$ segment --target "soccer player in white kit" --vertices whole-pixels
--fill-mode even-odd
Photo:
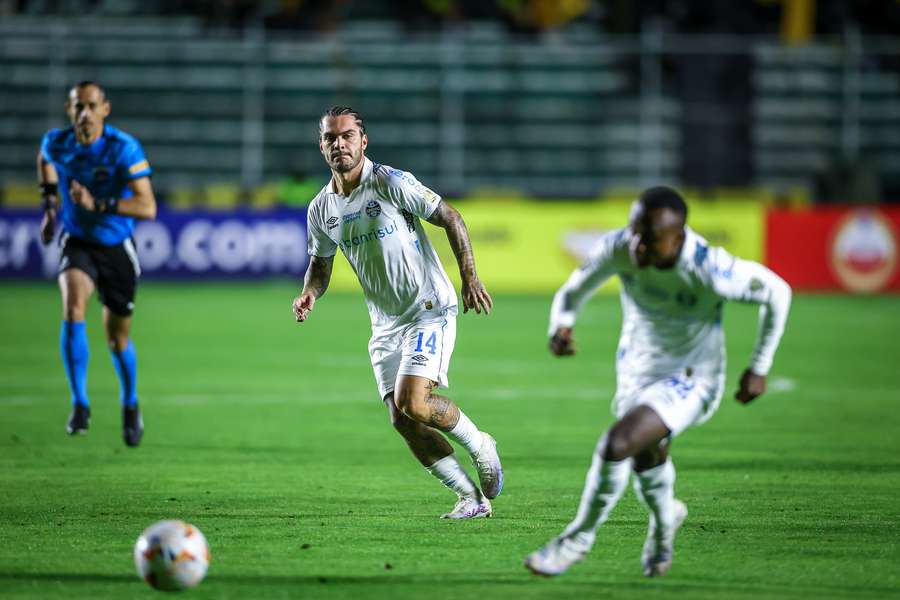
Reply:
[[[458,495],[455,507],[441,518],[462,519],[492,516],[491,500],[502,491],[503,473],[493,437],[479,430],[451,400],[434,393],[439,386],[446,388],[448,367],[455,342],[456,294],[419,220],[423,219],[445,230],[460,268],[464,312],[489,313],[493,302],[477,275],[471,245],[465,224],[458,212],[409,173],[371,162],[365,155],[368,140],[361,116],[349,107],[334,106],[320,120],[320,150],[331,169],[332,178],[311,203],[308,213],[309,266],[300,295],[292,302],[296,321],[304,322],[328,286],[336,251],[341,249],[357,275],[364,292],[372,324],[369,351],[379,391],[395,427],[425,469]],[[469,451],[479,477],[480,490],[459,462],[445,435]]]
[[[588,260],[574,272],[554,297],[550,319],[550,350],[560,357],[574,354],[573,328],[579,308],[608,277],[620,276],[623,323],[617,354],[617,388],[612,407],[617,420],[597,443],[577,514],[566,530],[525,559],[525,566],[535,574],[550,576],[562,574],[591,550],[599,526],[604,522],[626,488],[632,469],[635,473],[634,490],[650,514],[648,532],[642,554],[643,574],[650,577],[665,575],[672,563],[675,533],[687,515],[687,507],[674,497],[675,469],[667,454],[670,440],[690,426],[706,422],[718,408],[725,384],[725,346],[721,323],[723,302],[729,300],[760,305],[758,337],[748,365],[740,380],[736,399],[744,405],[765,392],[766,378],[786,322],[792,290],[779,276],[760,264],[732,256],[722,248],[710,247],[707,241],[686,226],[687,206],[679,194],[670,188],[658,187],[646,190],[632,208],[629,227],[607,233],[594,248]]]

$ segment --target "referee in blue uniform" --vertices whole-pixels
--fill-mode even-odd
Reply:
[[[95,82],[82,81],[70,89],[65,108],[72,127],[51,130],[44,135],[37,161],[38,175],[44,213],[40,235],[45,244],[52,241],[57,223],[61,225],[62,232],[59,241],[62,248],[58,276],[63,308],[63,319],[60,337],[61,353],[71,392],[72,411],[67,422],[67,432],[72,435],[87,433],[90,411],[86,387],[89,350],[85,322],[86,306],[95,288],[103,305],[103,322],[113,364],[120,381],[124,441],[129,446],[138,446],[143,434],[143,425],[137,401],[135,348],[129,337],[137,281],[140,269],[132,235],[135,219],[155,219],[156,203],[150,181],[151,169],[139,142],[134,137],[104,123],[112,108],[103,88]]]

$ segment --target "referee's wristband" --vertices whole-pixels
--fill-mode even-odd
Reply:
[[[41,196],[41,204],[42,210],[46,211],[57,208],[56,198],[58,194],[58,183],[39,183],[39,188]]]
[[[94,205],[95,212],[107,214],[117,214],[119,199],[114,197],[109,198],[95,198],[95,207]]]

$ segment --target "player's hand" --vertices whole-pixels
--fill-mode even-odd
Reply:
[[[742,374],[739,384],[739,388],[734,396],[741,404],[747,404],[764,393],[766,389],[766,376],[757,374],[748,368]]]
[[[469,309],[473,309],[479,315],[482,311],[486,314],[490,314],[493,302],[491,297],[479,279],[476,277],[463,281],[462,294],[464,310],[464,315]]]
[[[94,211],[96,206],[94,198],[89,190],[78,182],[74,180],[72,180],[69,187],[71,200],[77,205],[88,211]]]
[[[306,292],[295,298],[292,304],[293,313],[297,322],[303,322],[307,319],[309,314],[313,309],[316,299],[316,298],[312,293]]]
[[[552,353],[557,356],[570,356],[576,354],[576,348],[573,336],[573,329],[565,327],[557,330],[550,339],[549,344],[549,348]]]
[[[44,212],[40,228],[40,235],[42,243],[45,245],[49,244],[53,239],[55,230],[56,210],[51,208]]]

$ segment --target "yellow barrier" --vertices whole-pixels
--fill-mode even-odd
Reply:
[[[479,274],[490,292],[552,293],[564,282],[574,268],[580,264],[595,241],[604,232],[624,226],[628,218],[630,202],[624,201],[595,202],[591,203],[477,200],[454,203],[465,219],[473,243]],[[721,246],[744,258],[761,261],[763,244],[763,207],[757,202],[698,202],[690,203],[689,224],[715,246]],[[458,269],[444,232],[425,223],[426,230],[454,284],[459,287]],[[358,281],[344,258],[337,256],[331,285],[333,289],[359,289]],[[619,290],[615,279],[600,289],[606,292]]]

